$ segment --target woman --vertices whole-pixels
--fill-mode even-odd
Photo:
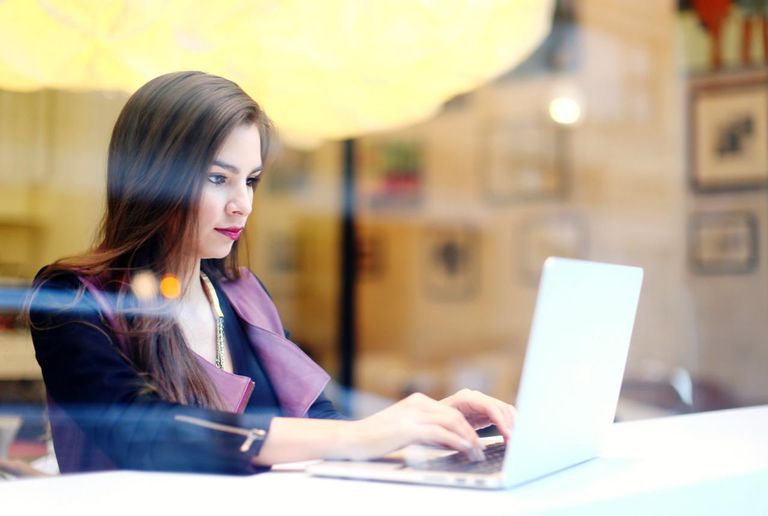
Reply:
[[[414,442],[442,445],[474,455],[482,454],[475,429],[495,423],[506,439],[514,419],[514,408],[480,393],[465,390],[439,402],[417,393],[366,419],[343,421],[322,392],[329,376],[285,337],[278,314],[263,286],[249,271],[236,267],[237,242],[250,214],[254,189],[261,178],[271,136],[271,123],[258,105],[231,81],[199,72],[177,72],[158,77],[140,88],[128,101],[115,124],[109,149],[107,206],[98,244],[90,253],[56,262],[40,271],[35,280],[30,312],[33,341],[48,393],[54,444],[62,472],[118,468],[249,473],[276,463],[321,458],[366,458],[378,456]],[[178,282],[178,291],[156,295],[146,278],[165,277],[168,285]]]

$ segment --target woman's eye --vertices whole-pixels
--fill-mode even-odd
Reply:
[[[222,184],[225,182],[225,178],[223,175],[217,174],[208,174],[208,179],[211,183],[216,184]]]
[[[247,181],[246,182],[249,187],[255,188],[258,184],[261,176],[256,176],[252,177],[248,177]]]

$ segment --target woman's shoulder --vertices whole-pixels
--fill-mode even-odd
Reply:
[[[92,297],[88,293],[81,276],[73,270],[61,269],[54,269],[50,266],[45,266],[39,270],[33,281],[29,294],[28,304],[30,316],[34,319],[46,315],[56,314],[60,316],[67,313],[76,313],[80,315],[93,314],[96,310]]]
[[[40,269],[33,280],[30,294],[32,302],[39,301],[41,298],[54,296],[58,300],[63,301],[67,299],[73,298],[78,291],[82,291],[83,286],[79,276],[73,270],[55,269],[48,265]]]
[[[46,265],[37,272],[32,283],[36,287],[41,287],[59,289],[70,288],[81,284],[79,276],[75,271],[67,269],[55,269],[50,265]]]

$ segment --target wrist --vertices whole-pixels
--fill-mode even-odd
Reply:
[[[356,421],[337,421],[328,437],[328,446],[324,458],[329,459],[348,459],[353,458],[351,452],[356,449],[356,438],[357,434],[356,427]]]

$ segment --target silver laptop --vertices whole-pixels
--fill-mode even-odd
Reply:
[[[392,457],[374,461],[324,461],[308,466],[307,471],[312,475],[492,489],[512,487],[592,459],[599,455],[604,434],[613,422],[633,328],[643,275],[642,268],[551,257],[544,264],[516,404],[518,415],[510,442],[487,446],[487,461],[470,462],[463,454],[443,451],[441,457],[428,460]]]

